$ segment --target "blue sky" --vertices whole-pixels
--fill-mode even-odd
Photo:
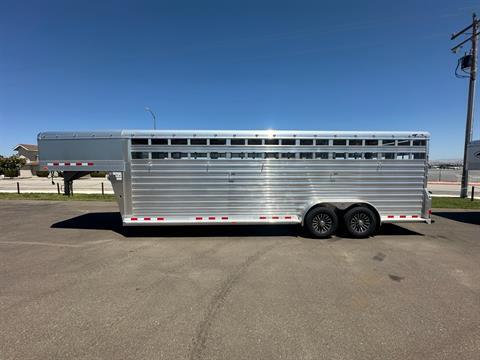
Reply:
[[[51,130],[139,129],[152,128],[151,118],[144,108],[149,105],[157,114],[159,128],[240,129],[363,130],[424,130],[432,133],[431,158],[460,158],[462,154],[465,121],[467,81],[454,78],[457,56],[448,51],[454,44],[450,39],[450,33],[467,25],[475,8],[475,1],[299,1],[208,1],[40,1],[2,0],[0,7],[0,154],[9,154],[16,143],[35,143],[37,132]],[[475,138],[479,137],[479,118],[475,126]]]

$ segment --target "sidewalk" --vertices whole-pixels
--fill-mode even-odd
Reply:
[[[27,177],[29,178],[0,179],[0,192],[4,192],[17,193],[17,181],[19,184],[21,193],[57,193],[58,189],[56,184],[58,183],[60,187],[60,192],[63,192],[63,178],[54,178],[55,184],[52,184],[52,178]],[[102,182],[104,186],[104,194],[113,194],[113,190],[110,181],[105,178],[92,178],[86,177],[74,181],[73,186],[74,193],[95,194],[102,194]]]

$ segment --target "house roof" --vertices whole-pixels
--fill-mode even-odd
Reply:
[[[38,146],[33,144],[18,144],[14,149],[14,151],[16,151],[21,147],[28,151],[38,151]]]

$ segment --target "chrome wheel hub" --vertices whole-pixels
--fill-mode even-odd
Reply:
[[[366,213],[362,212],[358,212],[353,215],[350,221],[351,228],[358,233],[364,233],[368,231],[371,225],[371,220],[369,216]]]
[[[323,213],[322,213],[315,215],[315,216],[312,221],[312,226],[315,231],[319,233],[327,233],[331,229],[333,225],[333,221],[329,214]]]

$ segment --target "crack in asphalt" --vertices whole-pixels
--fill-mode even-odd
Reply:
[[[190,355],[190,360],[195,360],[202,359],[204,351],[206,347],[206,342],[210,332],[213,322],[224,303],[227,297],[243,275],[247,272],[248,268],[261,257],[278,245],[278,241],[259,250],[250,256],[231,273],[222,283],[218,290],[208,304],[206,314],[203,320],[199,324],[197,328],[193,342],[193,346]]]

